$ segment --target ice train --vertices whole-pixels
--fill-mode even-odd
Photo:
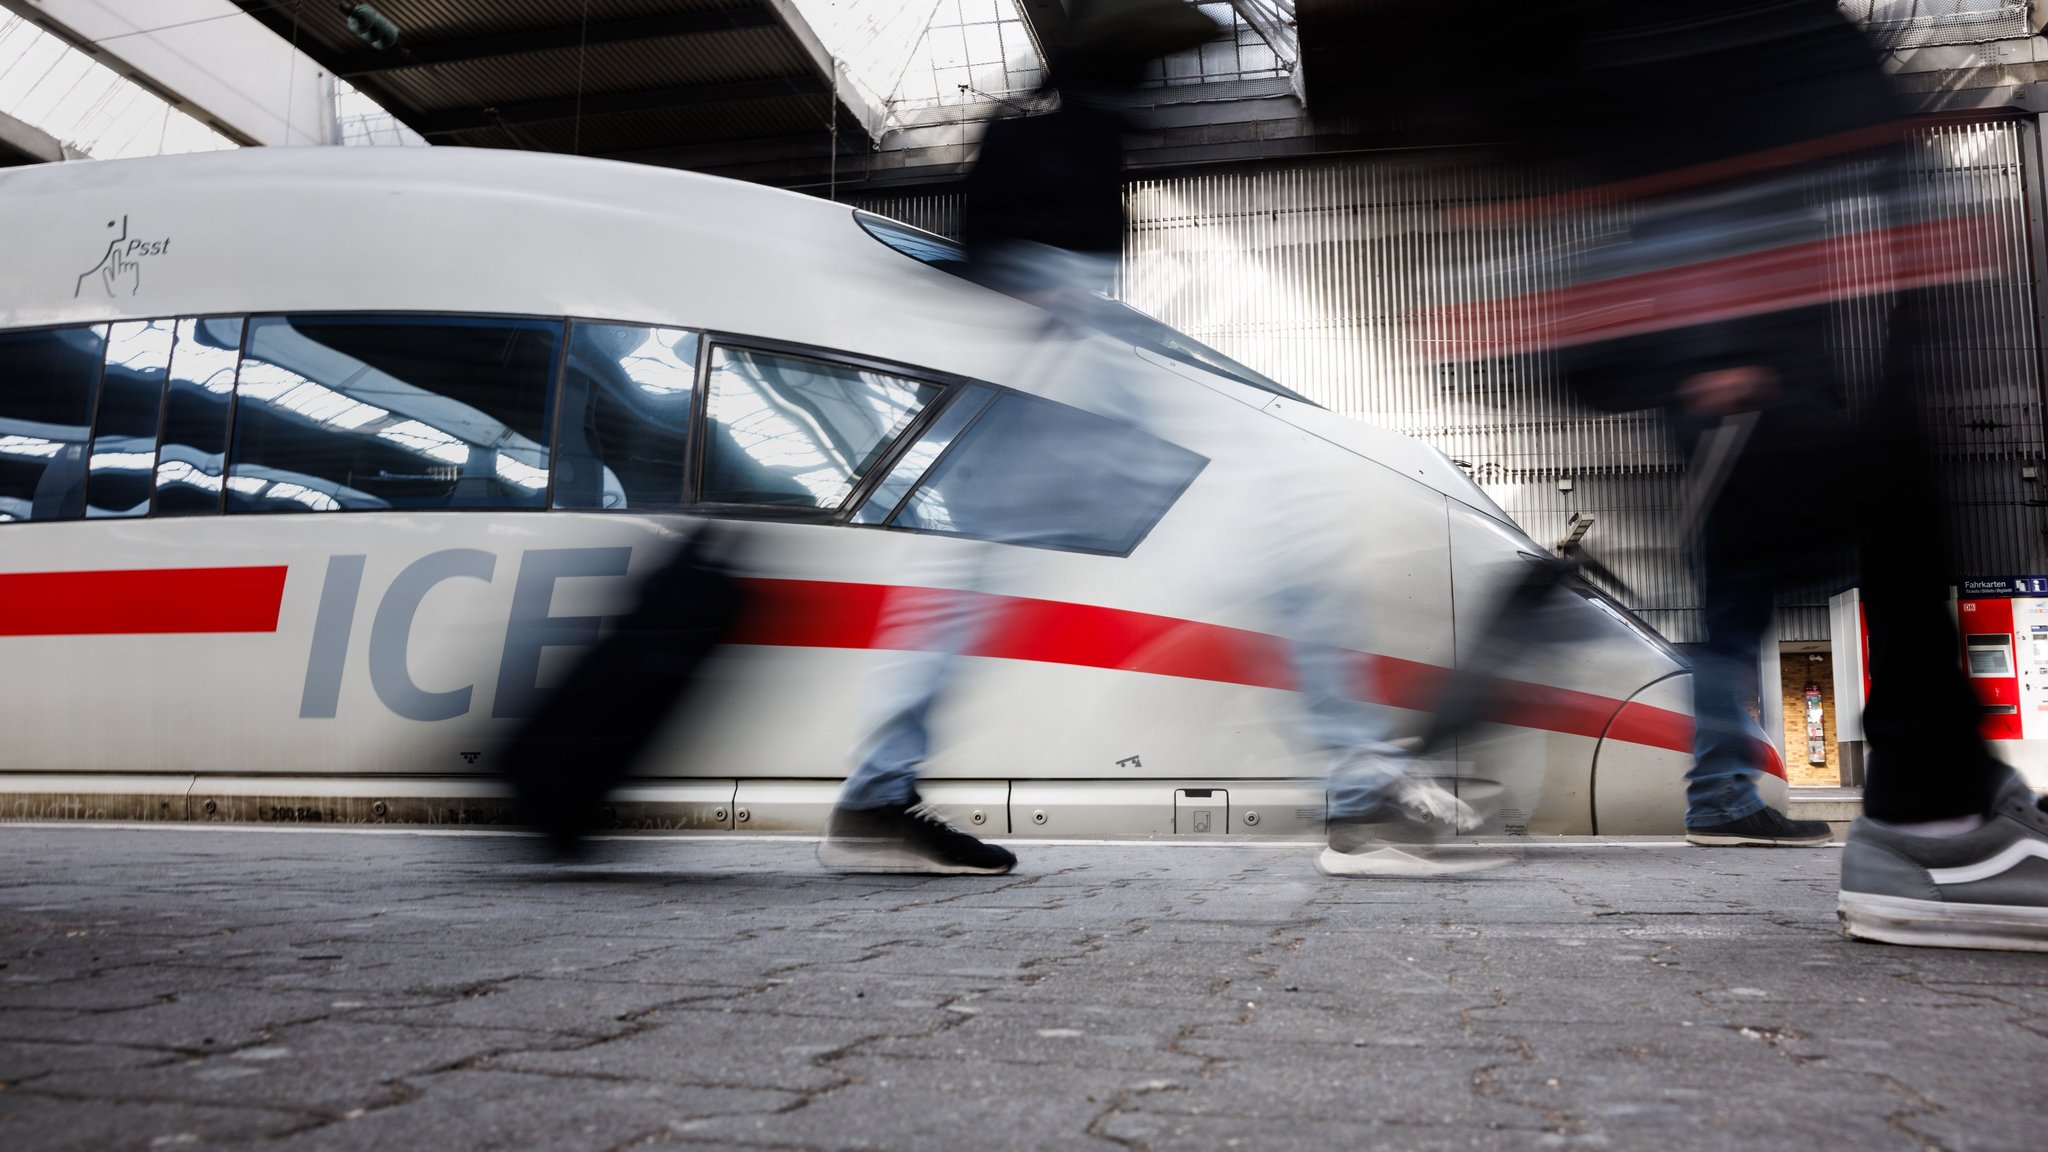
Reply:
[[[1321,640],[1351,651],[1354,684],[1412,730],[1497,590],[1540,551],[1451,461],[1421,443],[1338,416],[1130,311],[1047,361],[1043,313],[946,272],[944,241],[821,199],[635,165],[466,150],[267,150],[28,168],[0,173],[0,795],[0,818],[489,821],[504,811],[490,770],[535,700],[633,595],[636,583],[703,516],[743,522],[757,610],[614,808],[620,825],[748,832],[816,829],[865,723],[863,695],[899,643],[884,625],[890,596],[967,579],[997,613],[942,701],[925,793],[965,827],[1006,836],[1315,835],[1322,817],[1319,755],[1301,741],[1285,617],[1265,593],[1310,565],[1355,605]],[[1590,588],[1578,605],[1595,636],[1516,671],[1513,714],[1443,770],[1488,808],[1492,834],[1677,832],[1691,721],[1687,675],[1669,646]],[[1055,464],[1065,483],[1025,508],[1007,476],[1017,461]],[[1034,521],[1030,546],[992,545],[1016,516]]]

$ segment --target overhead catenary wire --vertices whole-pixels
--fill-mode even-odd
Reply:
[[[575,105],[572,123],[572,143],[571,154],[580,156],[580,133],[582,121],[582,104],[584,92],[587,49],[587,36],[589,24],[589,0],[583,0],[578,45]]]

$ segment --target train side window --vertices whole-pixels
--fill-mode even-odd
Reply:
[[[993,389],[980,385],[969,385],[955,393],[946,406],[896,462],[850,519],[854,524],[884,524],[922,476],[997,395]]]
[[[893,527],[1052,548],[1128,556],[1207,464],[1207,459],[1128,424],[1036,397],[1005,393],[962,433],[889,522]]]
[[[0,333],[0,521],[71,519],[83,516],[88,440],[106,343],[104,326]]]
[[[695,384],[699,337],[695,332],[669,328],[577,322],[572,324],[559,420],[553,507],[563,509],[675,510],[684,504],[684,470]]]
[[[943,392],[940,386],[850,366],[718,346],[712,350],[707,386],[702,501],[817,510],[838,508],[922,410]]]
[[[138,517],[150,513],[156,446],[165,388],[174,340],[174,320],[120,322],[111,324],[88,464],[86,516],[90,518]]]
[[[244,323],[240,318],[180,319],[172,353],[161,440],[156,460],[154,514],[158,516],[216,515],[221,512],[230,416]]]
[[[396,509],[421,510],[539,509],[545,506],[548,482],[548,401],[563,321],[472,317],[342,315],[252,317],[238,377],[225,500],[229,513]]]

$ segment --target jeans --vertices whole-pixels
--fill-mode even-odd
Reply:
[[[878,647],[890,650],[870,681],[868,707],[872,725],[853,751],[854,766],[841,790],[840,805],[857,808],[907,804],[915,797],[919,768],[931,753],[930,717],[963,655],[969,652],[988,626],[990,598],[984,594],[1010,566],[1003,555],[1006,546],[1028,544],[1041,528],[1027,517],[1016,523],[1014,534],[978,542],[961,541],[929,570],[906,574],[919,585],[895,589],[884,608]],[[1115,272],[1115,258],[1018,241],[976,255],[976,277],[989,287],[1040,305],[1048,322],[1038,335],[1036,351],[1018,373],[1027,379],[1048,377],[1087,358],[1071,355],[1076,337],[1086,332],[1084,296],[1109,286]],[[1129,419],[1140,407],[1114,380],[1099,380],[1106,409]],[[1028,498],[1033,480],[1045,471],[1019,461],[1014,480],[1023,508],[1052,503]]]
[[[849,808],[906,804],[915,796],[919,767],[931,755],[931,716],[948,683],[989,626],[993,589],[1008,585],[1012,574],[1029,567],[1030,542],[1059,519],[1055,501],[1030,498],[1035,479],[1045,478],[1048,492],[1060,489],[1065,477],[1046,474],[1056,456],[1039,466],[1022,460],[1012,463],[1019,508],[1011,534],[953,543],[931,569],[905,574],[917,586],[898,589],[884,607],[880,647],[889,651],[869,683],[871,726],[853,752],[854,765],[838,801]],[[1388,711],[1353,696],[1350,671],[1357,654],[1310,637],[1353,636],[1356,612],[1331,582],[1301,576],[1334,570],[1333,553],[1355,521],[1354,496],[1339,488],[1319,487],[1284,459],[1272,481],[1291,490],[1287,517],[1277,518],[1267,508],[1237,535],[1267,563],[1271,575],[1257,586],[1282,589],[1273,597],[1284,632],[1294,637],[1290,656],[1302,698],[1304,733],[1330,756],[1330,812],[1339,817],[1369,813],[1401,777],[1400,750],[1388,741]],[[1120,361],[1104,365],[1075,343],[1090,323],[1076,295],[1107,281],[1107,266],[1096,257],[1019,243],[979,256],[981,281],[1042,305],[1050,321],[1019,377],[1046,380],[1058,373],[1084,373],[1094,394],[1090,406],[1114,419],[1143,424],[1147,406],[1137,391],[1119,383]],[[1146,476],[1132,474],[1130,484],[1141,488]]]
[[[1757,788],[1769,739],[1745,706],[1755,687],[1760,655],[1778,591],[1796,583],[1833,577],[1843,569],[1851,533],[1840,522],[1835,501],[1817,490],[1810,465],[1814,452],[1841,451],[1852,443],[1847,423],[1828,401],[1801,390],[1803,382],[1788,382],[1787,388],[1754,414],[1755,423],[1708,510],[1698,543],[1702,613],[1707,639],[1693,659],[1695,736],[1693,764],[1687,773],[1687,826],[1706,827],[1738,820],[1767,807]],[[1676,409],[1670,415],[1682,442],[1696,446],[1713,420]],[[1786,507],[1787,493],[1807,493],[1825,513],[1808,521]]]
[[[1405,774],[1405,753],[1390,740],[1391,720],[1388,708],[1360,700],[1353,690],[1352,675],[1357,657],[1354,651],[1307,637],[1328,635],[1341,622],[1339,606],[1330,585],[1294,585],[1283,590],[1277,599],[1291,640],[1290,659],[1301,698],[1303,732],[1310,742],[1329,757],[1326,770],[1327,819],[1364,817],[1380,807]]]
[[[1709,638],[1693,658],[1695,732],[1693,762],[1686,775],[1686,826],[1705,827],[1739,820],[1766,808],[1755,781],[1763,771],[1758,761],[1766,737],[1745,706],[1757,673],[1761,641],[1773,611],[1773,586],[1766,573],[1753,569],[1709,574],[1703,608]]]
[[[895,588],[884,607],[878,646],[889,650],[872,680],[870,706],[877,721],[854,751],[855,766],[842,788],[838,803],[855,808],[905,805],[915,797],[919,769],[931,751],[930,716],[944,688],[957,669],[959,657],[971,650],[989,623],[986,597],[978,591],[928,587]],[[962,543],[974,553],[960,556],[960,566],[970,585],[986,583],[992,567],[1001,567],[986,551],[1001,545]]]

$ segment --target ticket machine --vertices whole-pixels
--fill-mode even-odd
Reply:
[[[1980,731],[1995,753],[2033,777],[2048,766],[2048,576],[2026,576],[1965,579],[1958,584],[1957,619],[1964,668],[1983,708]]]

